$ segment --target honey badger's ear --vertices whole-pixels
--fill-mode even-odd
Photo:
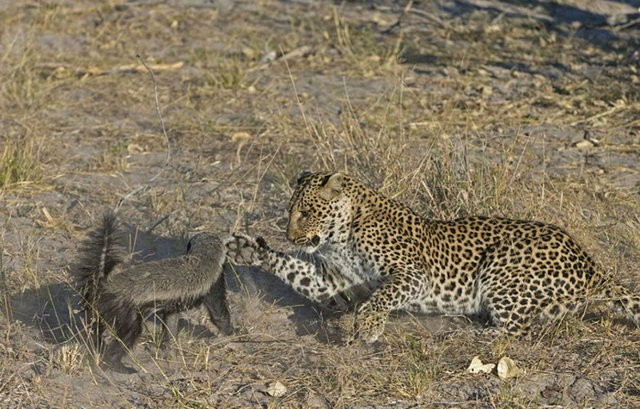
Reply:
[[[312,173],[310,171],[304,170],[306,171],[301,172],[297,178],[294,184],[292,184],[292,187],[294,187],[298,186],[304,182]]]
[[[189,254],[194,246],[197,239],[197,234],[196,234],[189,240],[187,244],[187,248],[186,253]]]
[[[342,184],[344,176],[342,173],[336,173],[325,176],[321,184],[319,192],[320,197],[326,200],[331,200],[338,196],[342,191]]]

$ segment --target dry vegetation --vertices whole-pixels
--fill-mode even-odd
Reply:
[[[311,305],[259,270],[240,269],[230,278],[232,311],[238,334],[228,338],[212,336],[199,312],[183,321],[176,354],[171,360],[156,359],[150,330],[133,355],[141,370],[133,377],[101,372],[92,365],[91,349],[72,336],[73,302],[65,270],[72,262],[78,241],[94,226],[103,210],[134,190],[122,207],[122,216],[132,228],[131,250],[135,258],[160,257],[180,253],[186,237],[198,230],[242,230],[266,236],[273,244],[286,249],[283,232],[291,181],[302,170],[340,170],[353,174],[431,218],[449,218],[472,213],[549,221],[568,229],[619,280],[640,292],[640,26],[633,12],[637,2],[563,0],[543,2],[453,1],[375,2],[201,1],[170,2],[86,1],[0,2],[0,390],[0,407],[200,407],[339,408],[478,407],[640,407],[640,332],[604,312],[568,319],[554,328],[541,328],[525,339],[507,340],[474,335],[471,324],[458,317],[413,317],[402,313],[390,321],[382,343],[371,347],[346,347],[341,338],[352,316],[334,316]],[[464,371],[475,354],[491,363],[508,354],[527,372],[523,377],[502,382],[494,375],[470,375]],[[157,78],[159,108],[168,128],[166,141],[156,111],[153,83],[137,54],[147,62]],[[287,388],[281,397],[270,396],[276,380]]]

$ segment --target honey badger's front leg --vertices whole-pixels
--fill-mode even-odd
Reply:
[[[273,249],[261,238],[253,238],[241,233],[235,233],[224,239],[227,250],[227,256],[234,264],[258,266],[265,271],[272,273],[300,294],[313,301],[326,306],[343,309],[350,303],[340,294],[347,291],[352,292],[356,298],[360,295],[356,292],[371,292],[370,288],[366,286],[360,286],[364,280],[356,280],[345,277],[341,272],[326,259],[319,255],[303,253],[289,254]]]

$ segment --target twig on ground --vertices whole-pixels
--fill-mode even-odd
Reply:
[[[637,108],[635,107],[640,107],[640,104],[633,104],[629,105],[623,104],[618,104],[605,111],[599,113],[590,117],[574,121],[574,122],[570,123],[571,126],[575,126],[579,124],[596,120],[601,118],[606,117],[624,110],[631,110]]]
[[[168,213],[161,218],[150,226],[147,230],[147,234],[148,233],[152,232],[155,228],[161,224],[170,217],[173,212],[169,212],[171,213]]]
[[[178,61],[173,63],[155,64],[150,64],[147,69],[144,64],[129,64],[108,68],[102,68],[94,66],[77,67],[71,64],[67,64],[58,62],[47,62],[39,63],[34,66],[38,69],[52,72],[61,71],[70,71],[75,75],[79,77],[90,76],[114,75],[126,73],[145,73],[149,68],[155,71],[173,71],[181,69],[185,65],[185,61]]]
[[[281,48],[279,52],[273,51],[264,54],[257,65],[248,69],[247,72],[252,72],[257,70],[261,70],[266,68],[275,61],[280,60],[287,60],[297,58],[303,58],[309,55],[314,53],[315,51],[312,47],[307,45],[303,45],[285,53]]]

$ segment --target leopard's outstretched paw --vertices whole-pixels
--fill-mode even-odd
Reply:
[[[255,238],[239,232],[235,232],[223,238],[223,242],[226,246],[228,260],[235,264],[240,265],[262,266],[264,260],[264,256],[268,248],[265,240],[261,237]]]

